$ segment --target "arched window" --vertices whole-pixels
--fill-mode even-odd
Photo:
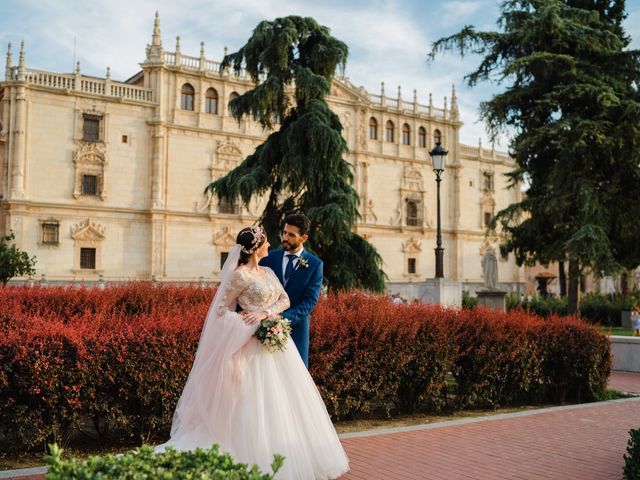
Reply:
[[[410,145],[410,140],[411,130],[409,125],[405,123],[403,126],[402,131],[402,144],[405,145]]]
[[[420,127],[418,131],[418,143],[419,147],[424,148],[426,147],[426,131],[424,127]]]
[[[182,86],[181,93],[181,109],[185,110],[194,111],[194,102],[195,90],[190,84],[186,83]]]
[[[373,117],[371,117],[369,121],[369,139],[373,140],[377,140],[378,138],[377,130],[378,124],[377,120]]]
[[[441,143],[442,137],[440,130],[436,129],[434,132],[433,137],[434,135],[434,144],[436,144]]]
[[[394,126],[393,122],[390,120],[386,122],[385,131],[385,138],[387,142],[394,142]]]
[[[240,96],[236,91],[234,91],[229,94],[229,102],[227,105],[228,113],[226,114],[230,115],[230,112],[229,103]]]
[[[205,112],[211,114],[218,114],[218,95],[217,91],[213,88],[209,88],[206,92],[205,101]]]
[[[416,201],[412,200],[406,200],[406,226],[418,226],[418,205]]]

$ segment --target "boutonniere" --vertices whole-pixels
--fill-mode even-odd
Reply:
[[[309,265],[308,261],[304,258],[300,258],[298,262],[298,266],[305,269],[309,267]]]

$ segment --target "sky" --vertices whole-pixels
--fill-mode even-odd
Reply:
[[[221,60],[226,45],[231,53],[240,48],[260,21],[290,15],[310,16],[331,29],[331,34],[346,43],[350,52],[345,74],[355,86],[363,86],[371,93],[379,94],[381,81],[385,83],[385,94],[394,98],[400,85],[403,98],[411,102],[415,88],[420,103],[427,104],[429,93],[433,94],[434,107],[442,107],[445,95],[450,103],[451,89],[455,84],[462,123],[459,140],[464,144],[490,146],[488,136],[478,114],[480,102],[489,99],[501,89],[500,85],[484,83],[471,88],[465,85],[464,77],[478,66],[479,57],[469,56],[462,58],[454,53],[439,55],[434,62],[426,62],[433,41],[457,32],[467,24],[482,30],[496,30],[499,11],[499,0],[183,0],[0,0],[0,51],[3,64],[8,41],[13,44],[14,62],[17,62],[20,42],[25,41],[25,60],[28,68],[58,72],[71,72],[74,68],[74,59],[80,61],[82,74],[104,77],[108,66],[113,80],[123,81],[138,72],[145,56],[145,46],[150,43],[155,11],[159,12],[163,46],[166,51],[175,51],[176,36],[180,36],[182,54],[199,56],[201,40],[204,44],[207,59]],[[627,0],[626,33],[633,39],[632,48],[640,48],[640,0]],[[496,145],[497,150],[507,150],[506,135]]]

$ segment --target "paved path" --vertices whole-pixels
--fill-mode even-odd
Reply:
[[[629,429],[640,427],[640,397],[596,404],[551,408],[521,413],[441,423],[419,428],[411,427],[380,435],[371,435],[372,432],[342,436],[344,445],[351,462],[351,471],[342,480],[368,480],[383,479],[406,480],[428,479],[441,480],[473,479],[478,480],[526,479],[601,480],[621,478]],[[628,392],[640,392],[640,374],[613,372],[609,383],[612,388]]]
[[[531,479],[594,480],[621,479],[629,429],[640,427],[640,397],[593,404],[549,408],[540,410],[386,430],[381,430],[340,435],[350,460],[352,470],[340,480],[443,480],[472,479],[476,480]],[[627,392],[640,393],[640,374],[613,372],[609,380],[610,387]],[[0,479],[33,480],[43,478],[42,469],[28,469],[21,476],[15,472],[0,472]]]

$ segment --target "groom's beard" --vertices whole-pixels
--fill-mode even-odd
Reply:
[[[294,251],[298,249],[299,245],[300,244],[293,244],[285,240],[283,240],[283,249],[286,251]]]

